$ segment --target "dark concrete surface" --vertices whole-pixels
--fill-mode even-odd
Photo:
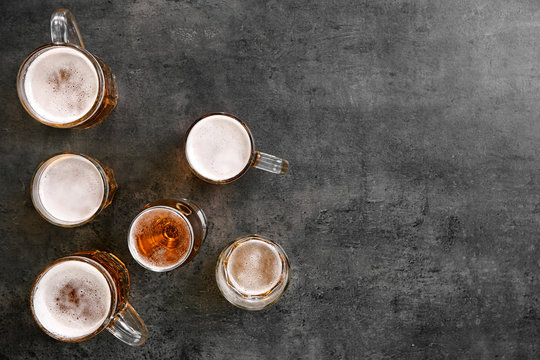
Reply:
[[[199,359],[531,359],[540,358],[540,3],[536,1],[405,1],[309,0],[287,1],[79,1],[71,3],[35,0],[0,2],[0,254],[0,358]],[[132,275],[131,302],[148,325],[150,336],[143,348],[129,348],[106,332],[80,344],[64,344],[47,337],[36,325],[29,309],[29,293],[35,277],[49,262],[73,252],[91,249],[109,250],[125,261]],[[39,124],[26,114],[16,96],[15,81],[19,65],[34,48],[49,42],[48,18],[56,7],[69,7],[76,16],[87,48],[102,58],[117,75],[120,95],[118,107],[102,125],[83,131],[53,129]],[[32,207],[29,192],[30,179],[38,163],[51,154],[69,149],[94,156],[114,169],[120,188],[111,206],[91,223],[77,229],[61,229],[43,221]],[[202,114],[220,110],[237,115],[250,126],[259,149],[290,160],[290,173],[281,177],[253,170],[233,184],[219,187],[201,182],[188,171],[181,147],[186,128]],[[164,275],[146,271],[131,258],[125,241],[129,222],[143,205],[153,199],[185,196],[200,204],[211,222],[210,234],[193,263]],[[219,294],[214,278],[214,265],[221,249],[237,236],[257,232],[280,242],[290,257],[293,277],[285,296],[274,306],[259,313],[234,308]]]

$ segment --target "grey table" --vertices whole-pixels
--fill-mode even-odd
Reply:
[[[540,3],[536,1],[327,1],[79,1],[71,4],[37,0],[2,2],[0,6],[0,138],[0,358],[254,359],[342,359],[536,358],[540,357],[540,64]],[[91,249],[110,250],[126,262],[132,276],[131,301],[147,324],[151,335],[143,348],[130,348],[105,332],[84,343],[64,344],[47,337],[35,324],[29,308],[29,292],[36,275],[51,261],[73,252]],[[120,95],[118,107],[104,123],[85,131],[53,129],[39,124],[27,115],[17,99],[15,81],[18,67],[29,52],[49,41],[49,14],[57,7],[68,6],[77,18],[87,48],[103,59],[117,75]],[[49,225],[34,211],[29,194],[30,178],[41,159],[67,149],[96,157],[115,170],[120,187],[113,204],[90,224],[72,230]],[[182,150],[185,131],[197,117],[215,110],[235,114],[250,125],[259,149],[290,160],[290,173],[281,177],[254,170],[233,184],[218,187],[198,180],[188,171]],[[185,196],[199,203],[210,218],[210,234],[193,263],[164,275],[146,271],[131,258],[126,243],[127,226],[140,208],[152,199]],[[214,281],[214,266],[220,250],[235,237],[256,231],[281,243],[293,264],[289,290],[276,305],[259,313],[234,309],[219,293]]]

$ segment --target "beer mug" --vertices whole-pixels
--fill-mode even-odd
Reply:
[[[177,200],[173,199],[165,199],[149,203],[136,215],[129,228],[128,235],[128,247],[133,257],[140,265],[149,270],[159,272],[169,271],[188,264],[196,255],[207,234],[207,220],[203,211],[191,201],[182,198]]]
[[[100,212],[110,204],[118,187],[112,170],[105,167],[97,160],[82,154],[71,152],[64,152],[50,157],[41,163],[33,176],[31,184],[31,198],[37,212],[46,220],[55,225],[65,227],[73,227],[82,225],[87,223],[97,216]]]
[[[239,178],[252,167],[278,174],[285,174],[289,166],[286,160],[255,150],[252,134],[246,125],[236,117],[222,113],[211,113],[200,118],[189,128],[184,145],[186,158],[192,172],[201,179],[214,184],[224,184],[232,182]]]
[[[73,15],[67,9],[59,9],[52,13],[50,24],[52,43],[40,47],[32,52],[23,62],[19,70],[17,78],[17,92],[22,105],[33,118],[46,125],[59,128],[88,128],[101,122],[110,114],[117,104],[118,92],[115,77],[108,66],[100,59],[86,50]]]
[[[33,317],[41,329],[50,336],[58,340],[68,342],[79,342],[91,338],[106,329],[119,339],[129,345],[139,346],[144,343],[148,335],[148,331],[144,323],[127,300],[129,293],[129,274],[124,264],[114,255],[106,252],[98,251],[91,251],[77,253],[57,260],[45,268],[38,276],[32,288],[30,301]]]
[[[289,283],[289,261],[283,249],[277,243],[258,235],[249,235],[238,239],[223,250],[218,259],[216,270],[216,279],[218,287],[222,294],[231,304],[246,310],[261,310],[275,303],[281,298]]]

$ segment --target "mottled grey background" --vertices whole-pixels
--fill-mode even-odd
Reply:
[[[265,1],[80,1],[72,3],[35,0],[0,2],[0,254],[0,358],[245,359],[442,359],[540,358],[540,149],[540,3],[534,0],[468,1],[329,0]],[[27,298],[34,278],[50,261],[73,252],[90,249],[111,250],[127,263],[132,276],[131,302],[149,326],[150,336],[143,348],[129,348],[106,332],[80,344],[64,344],[47,337],[34,323]],[[77,18],[87,48],[103,59],[117,75],[120,95],[118,107],[104,123],[86,131],[56,130],[33,121],[19,104],[14,83],[19,65],[34,48],[49,42],[48,18],[56,7],[69,7]],[[76,229],[61,229],[44,222],[33,209],[29,194],[30,179],[38,163],[50,154],[69,149],[96,157],[115,170],[120,188],[112,205],[90,224]],[[190,174],[181,149],[185,130],[199,115],[220,110],[237,115],[251,127],[259,149],[290,160],[290,173],[281,177],[253,170],[233,184],[220,187],[204,183]],[[210,234],[196,259],[185,267],[163,275],[146,271],[129,256],[125,235],[131,219],[146,202],[165,197],[185,196],[201,204],[211,223]],[[220,250],[236,236],[257,231],[282,244],[292,263],[292,280],[286,295],[274,306],[262,312],[247,312],[232,307],[220,295],[214,281],[214,266]]]

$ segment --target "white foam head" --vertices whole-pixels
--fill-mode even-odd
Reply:
[[[66,260],[51,266],[36,283],[32,299],[33,312],[40,325],[55,337],[66,340],[73,340],[82,338],[94,332],[104,323],[111,311],[111,290],[105,276],[93,266],[85,262],[77,260]]]
[[[276,286],[281,277],[283,265],[281,258],[274,246],[264,241],[255,239],[251,239],[237,245],[230,254],[227,261],[227,271],[229,279],[234,287],[242,293],[246,295],[258,295],[266,293]]]
[[[66,225],[76,224],[88,220],[99,210],[105,194],[105,186],[103,177],[94,164],[84,157],[76,154],[61,154],[51,159],[43,165],[43,170],[36,175],[37,194],[33,193],[33,196],[37,195],[41,204],[45,211],[45,216],[49,214],[55,219],[51,219]]]
[[[99,82],[97,73],[93,64],[84,54],[77,50],[64,45],[63,47],[52,47],[42,53],[29,64],[25,77],[24,84],[24,90],[29,104],[37,114],[50,123],[65,124],[82,118],[92,107],[97,99]]]
[[[252,149],[252,145],[250,137],[248,133],[241,123],[232,117],[224,115],[211,115],[199,121],[191,128],[186,141],[186,157],[191,167],[202,176],[213,181],[221,181],[230,179],[241,173],[250,160]]]

